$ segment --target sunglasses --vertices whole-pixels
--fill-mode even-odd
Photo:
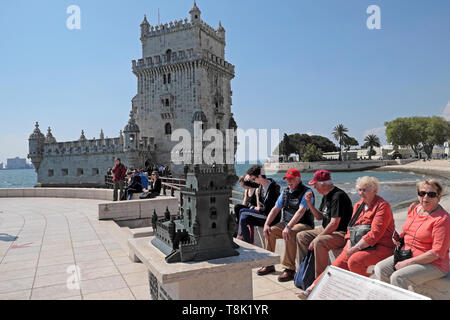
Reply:
[[[425,195],[428,195],[429,198],[435,198],[439,195],[435,192],[431,192],[419,191],[418,194],[419,197],[425,197]]]

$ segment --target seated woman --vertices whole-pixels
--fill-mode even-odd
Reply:
[[[144,189],[143,192],[140,197],[142,199],[149,199],[154,198],[160,195],[161,191],[161,181],[159,177],[158,171],[153,171],[151,174],[151,178],[148,185],[148,189]]]
[[[406,289],[410,286],[419,285],[428,281],[446,276],[449,270],[450,217],[446,210],[439,205],[443,190],[441,183],[436,180],[425,180],[417,184],[418,199],[420,203],[413,203],[409,208],[407,218],[402,228],[402,232],[397,240],[393,239],[394,243],[402,250],[411,250],[411,257],[399,262],[394,265],[394,256],[391,256],[380,262],[375,267],[375,275],[377,279],[400,287]]]
[[[246,208],[256,207],[257,205],[256,194],[256,190],[260,186],[250,181],[245,179],[247,175],[243,175],[241,176],[240,176],[238,181],[241,186],[244,190],[244,195],[243,200],[241,204],[236,204],[234,207],[234,211],[236,219],[236,223],[240,222],[239,221],[240,215],[240,210]]]
[[[246,179],[247,183],[252,183],[259,186],[256,192],[256,197],[257,205],[253,207],[241,209],[240,214],[238,233],[238,237],[237,238],[249,243],[254,243],[254,234],[253,232],[254,226],[259,226],[263,227],[266,221],[268,215],[274,206],[280,194],[280,186],[272,179],[261,174],[261,165],[255,165],[248,169]],[[276,218],[271,224],[271,226],[279,222]]]
[[[379,196],[377,194],[379,187],[379,183],[377,179],[373,177],[364,176],[357,179],[356,184],[356,188],[361,200],[354,205],[354,213],[348,227],[362,225],[370,225],[370,229],[359,241],[353,245],[350,240],[350,231],[344,236],[347,241],[346,245],[341,253],[331,265],[368,277],[367,268],[392,255],[394,249],[394,245],[391,238],[395,228],[393,214],[389,203]],[[306,298],[312,290],[320,278],[320,275],[310,287],[305,290],[300,292],[299,298]],[[354,222],[354,216],[360,211],[359,217]]]

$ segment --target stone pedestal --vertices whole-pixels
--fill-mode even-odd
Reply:
[[[240,255],[230,257],[199,262],[177,263],[169,264],[165,262],[165,255],[150,243],[153,237],[134,239],[129,239],[130,253],[147,266],[149,273],[150,294],[153,300],[164,300],[168,299],[179,300],[248,300],[253,299],[252,277],[252,269],[264,266],[279,264],[280,256],[263,249],[241,241],[235,240],[241,247],[237,250]]]

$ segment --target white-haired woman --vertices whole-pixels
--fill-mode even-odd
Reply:
[[[446,210],[439,205],[443,190],[441,183],[437,179],[421,181],[417,185],[417,190],[419,203],[414,203],[409,207],[407,219],[402,227],[402,231],[398,239],[394,239],[394,243],[405,253],[403,261],[394,261],[394,255],[378,263],[375,268],[375,274],[378,279],[406,289],[410,286],[419,285],[425,282],[446,276],[449,271],[450,217]]]
[[[394,245],[392,241],[392,236],[395,229],[393,214],[389,203],[378,195],[379,183],[377,179],[373,177],[365,176],[357,179],[356,186],[360,199],[354,206],[353,216],[350,222],[349,226],[370,225],[370,230],[356,243],[352,244],[350,240],[350,233],[348,230],[345,238],[347,242],[342,252],[331,265],[357,273],[364,276],[370,276],[367,272],[367,268],[392,255],[394,249]],[[307,290],[301,292],[299,298],[307,297],[320,278],[320,275]],[[357,211],[360,211],[359,217],[355,220]]]

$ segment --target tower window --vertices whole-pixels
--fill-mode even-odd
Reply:
[[[167,80],[170,85],[171,82],[171,74],[169,73],[167,77]]]
[[[78,168],[77,171],[77,176],[82,176],[84,174],[84,170],[82,168]]]
[[[98,175],[99,173],[99,169],[97,168],[93,168],[92,171],[92,176]]]
[[[163,78],[163,84],[166,84],[166,76],[164,73]]]
[[[62,176],[67,176],[68,174],[68,169],[61,169],[61,172]]]
[[[214,197],[210,197],[210,203],[213,204],[216,202],[216,198]]]
[[[212,229],[216,229],[216,224],[214,221],[212,224],[212,228],[211,226]]]
[[[170,103],[169,99],[165,99],[165,106],[167,106],[167,108],[170,104]]]
[[[172,134],[172,131],[170,123],[166,123],[165,126],[165,134]]]
[[[50,177],[54,176],[54,171],[55,170],[51,169],[49,170],[48,171],[48,176]]]
[[[219,130],[220,130],[220,123],[216,123],[216,129]]]

